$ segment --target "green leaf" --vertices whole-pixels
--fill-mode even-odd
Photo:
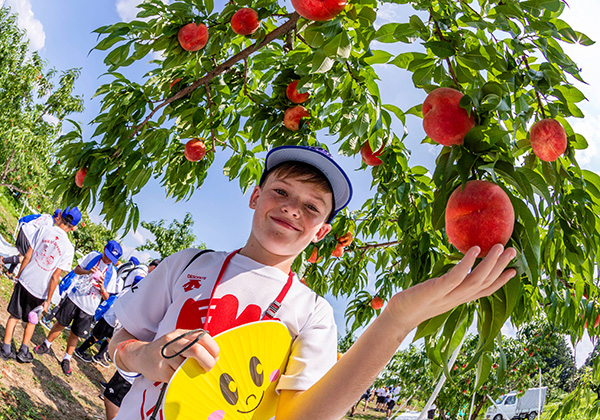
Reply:
[[[364,60],[367,64],[371,65],[378,64],[383,64],[387,63],[392,56],[392,54],[386,51],[380,50],[375,50],[371,51],[372,55],[369,56],[364,58]]]
[[[331,58],[326,55],[322,49],[318,49],[314,54],[312,62],[312,69],[313,73],[325,73],[329,71],[333,66],[335,61]]]

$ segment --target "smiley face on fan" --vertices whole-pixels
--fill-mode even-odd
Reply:
[[[286,327],[278,321],[261,321],[243,325],[224,332],[214,337],[220,349],[218,362],[211,371],[206,372],[192,359],[186,360],[173,377],[165,396],[164,409],[165,419],[195,419],[218,420],[243,419],[266,420],[274,417],[277,404],[278,396],[275,390],[279,379],[286,365],[291,345],[291,337]]]

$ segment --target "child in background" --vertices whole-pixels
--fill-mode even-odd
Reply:
[[[9,317],[6,326],[3,346],[0,350],[0,355],[4,360],[15,358],[22,363],[29,363],[33,361],[33,356],[29,350],[30,341],[36,325],[28,319],[28,314],[41,305],[43,311],[47,311],[49,306],[52,295],[60,280],[61,271],[70,271],[74,254],[74,248],[66,234],[75,229],[81,218],[81,213],[77,207],[68,207],[58,216],[56,225],[45,225],[38,229],[33,236],[29,247],[26,251],[8,307]],[[19,319],[27,323],[24,331],[22,344],[17,354],[11,345],[15,327]]]
[[[74,285],[63,300],[56,315],[56,320],[45,341],[33,349],[36,354],[43,355],[49,351],[52,343],[59,335],[66,326],[72,324],[65,354],[61,362],[61,367],[65,375],[71,376],[70,360],[77,344],[78,338],[87,338],[94,318],[94,313],[102,301],[108,299],[111,295],[119,293],[121,284],[115,274],[114,266],[122,254],[122,248],[118,242],[111,240],[106,245],[102,253],[93,251],[82,258],[75,269],[76,276],[73,280]]]

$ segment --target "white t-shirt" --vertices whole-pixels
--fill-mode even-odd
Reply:
[[[34,296],[40,299],[45,299],[48,295],[48,288],[51,276],[59,268],[64,271],[70,271],[74,255],[74,248],[69,239],[65,231],[55,226],[43,226],[35,232],[30,243],[32,250],[32,256],[28,265],[24,268],[18,281],[30,293]]]
[[[99,288],[94,286],[90,287],[88,283],[92,281],[90,275],[76,275],[72,280],[73,287],[68,293],[68,297],[76,306],[89,315],[93,315],[102,301],[102,296]],[[115,294],[120,292],[122,288],[120,282],[117,278],[115,269],[113,273],[108,284],[104,289],[110,294]],[[90,252],[79,260],[78,264],[81,268],[85,269],[87,265],[92,259],[98,255],[98,252]],[[106,273],[111,263],[105,264],[101,257],[95,267],[106,275]]]
[[[120,322],[126,330],[141,340],[151,341],[178,328],[193,329],[202,327],[215,281],[228,252],[208,252],[200,257],[182,273],[184,268],[199,250],[189,249],[174,254],[163,261],[146,277],[132,293],[126,293],[114,303],[114,309]],[[286,325],[293,340],[288,365],[277,386],[277,390],[306,390],[319,380],[336,362],[337,348],[337,332],[332,309],[328,302],[304,285],[294,276],[293,283],[275,317]],[[247,257],[237,254],[232,258],[214,295],[209,331],[213,335],[241,324],[259,320],[267,308],[278,295],[288,279],[288,275],[277,268],[263,265]],[[135,381],[130,391],[122,402],[117,419],[148,419],[159,394],[161,385],[139,376]]]
[[[30,244],[35,234],[41,227],[46,226],[54,226],[54,219],[52,215],[48,214],[42,214],[41,216],[27,223],[24,223],[21,227],[24,233]]]

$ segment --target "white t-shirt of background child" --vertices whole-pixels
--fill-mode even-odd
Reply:
[[[194,329],[203,327],[212,289],[228,252],[208,252],[201,256],[183,272],[184,268],[199,250],[187,249],[165,259],[131,292],[125,294],[115,302],[114,309],[122,326],[140,340],[151,341],[179,328]],[[319,380],[335,364],[337,352],[337,331],[332,308],[327,301],[304,285],[294,276],[293,283],[275,317],[287,326],[293,340],[288,364],[278,383],[277,390],[306,390]],[[260,320],[264,312],[281,291],[289,275],[276,268],[261,264],[247,257],[237,254],[232,258],[214,295],[208,329],[212,336],[241,324]],[[131,389],[122,402],[117,419],[147,419],[151,414],[158,397],[162,384],[140,377],[135,380]]]
[[[27,223],[23,224],[21,228],[26,237],[31,244],[31,242],[35,234],[41,227],[46,226],[52,226],[54,223],[54,219],[52,215],[48,214],[42,214],[41,216]]]
[[[76,275],[73,281],[74,286],[68,294],[68,297],[76,306],[89,315],[93,315],[102,301],[102,296],[99,288],[94,286],[90,287],[86,287],[83,283],[87,281],[92,281],[89,275]],[[104,289],[110,294],[115,294],[120,292],[122,288],[121,284],[118,280],[116,274],[116,270],[114,270],[109,283]],[[92,251],[77,262],[80,267],[85,269],[87,265],[98,253]],[[108,268],[111,263],[105,264],[101,257],[99,261],[96,265],[96,268],[105,274]]]
[[[28,265],[24,268],[18,281],[31,294],[40,299],[45,299],[48,295],[48,288],[51,276],[58,268],[64,271],[71,271],[74,254],[74,248],[69,239],[65,231],[55,226],[42,226],[33,236],[30,245],[32,249],[32,256]]]

